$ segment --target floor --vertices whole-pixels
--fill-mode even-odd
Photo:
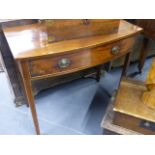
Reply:
[[[110,98],[108,94],[112,94],[117,88],[121,72],[120,67],[108,73],[106,73],[101,77],[101,81],[97,83],[94,79],[81,79],[52,88],[44,91],[38,94],[35,99],[41,131],[41,134],[48,135],[95,135],[99,135],[104,134],[104,130],[100,126],[100,124],[107,106],[108,102]],[[18,108],[14,106],[9,88],[9,85],[5,75],[5,73],[0,73],[0,135],[28,135],[35,134],[32,120],[30,111],[25,105]],[[149,67],[152,59],[148,59],[145,64],[142,74],[139,74],[133,77],[133,78],[145,81],[146,74]],[[136,71],[137,71],[137,63],[131,65],[128,71],[128,75]],[[103,90],[106,90],[107,93]]]
[[[4,71],[3,70],[1,62],[1,59],[0,61],[0,72]]]

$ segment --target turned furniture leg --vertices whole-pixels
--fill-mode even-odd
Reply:
[[[22,61],[21,64],[21,70],[23,82],[26,95],[28,103],[30,107],[33,120],[35,127],[36,132],[39,136],[40,132],[39,125],[37,115],[35,104],[34,99],[33,93],[32,89],[30,76],[29,69],[28,65],[26,61]]]
[[[140,54],[139,63],[138,68],[140,73],[141,73],[144,65],[145,61],[146,58],[148,53],[147,48],[147,47],[149,40],[148,38],[144,37],[142,48]]]
[[[129,53],[125,56],[124,64],[121,77],[126,76],[127,76],[127,69],[130,63],[130,58],[131,52]]]

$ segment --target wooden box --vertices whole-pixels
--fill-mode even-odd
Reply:
[[[49,20],[42,20],[41,23],[45,26],[47,30],[48,38],[49,42],[54,42],[63,40],[67,40],[80,38],[93,36],[96,35],[100,35],[113,33],[118,31],[118,29],[120,21],[119,19],[51,19]]]
[[[122,125],[115,123],[114,125],[114,121],[115,113],[117,113],[113,111],[113,106],[115,98],[114,96],[113,99],[111,99],[109,104],[103,117],[101,124],[101,126],[104,130],[103,129],[103,134],[113,135],[117,134],[122,135],[141,135],[141,133],[135,131],[122,126]]]
[[[154,135],[155,133],[155,123],[152,123],[152,122],[141,119],[128,115],[116,112],[115,112],[114,116],[113,123],[114,124],[116,125],[130,130],[133,131],[146,135]]]
[[[129,79],[123,79],[120,84],[120,86],[117,93],[116,99],[115,101],[113,110],[117,112],[129,115],[137,118],[142,119],[153,122],[155,122],[155,111],[151,109],[142,102],[141,97],[143,94],[143,92],[147,90],[147,89],[144,83],[140,81],[137,81]]]
[[[113,132],[115,132],[121,134],[137,134],[154,135],[155,133],[155,111],[147,107],[141,100],[141,96],[146,89],[146,88],[143,82],[133,80],[125,78],[120,82],[120,85],[116,95],[113,99],[107,110],[106,114],[102,122],[101,126]]]

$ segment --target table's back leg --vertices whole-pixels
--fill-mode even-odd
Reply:
[[[127,69],[130,63],[130,60],[131,52],[130,52],[126,54],[123,67],[122,73],[121,77],[126,76],[127,76]]]
[[[97,66],[96,69],[96,81],[99,82],[101,77],[101,73],[102,67],[101,65],[99,66]]]
[[[21,67],[21,71],[22,77],[23,82],[26,95],[28,103],[30,107],[32,116],[33,118],[33,120],[35,127],[36,132],[39,136],[40,132],[39,125],[37,115],[35,104],[34,99],[32,88],[30,74],[28,65],[26,61],[24,61],[20,63]]]
[[[144,37],[142,48],[140,54],[139,63],[138,68],[140,73],[141,73],[145,62],[145,60],[148,54],[147,48],[149,40],[148,38]]]

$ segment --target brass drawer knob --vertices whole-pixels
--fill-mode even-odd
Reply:
[[[59,60],[58,63],[59,68],[65,68],[69,66],[71,62],[70,60],[66,58],[63,58]]]
[[[111,52],[113,55],[114,53],[114,55],[119,53],[120,49],[120,47],[118,46],[113,46],[115,47],[112,47]]]

